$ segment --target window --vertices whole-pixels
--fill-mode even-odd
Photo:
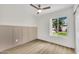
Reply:
[[[67,36],[67,17],[58,17],[60,18],[51,19],[50,24],[51,24],[50,29],[51,30],[50,33],[52,36],[64,36],[62,37]]]

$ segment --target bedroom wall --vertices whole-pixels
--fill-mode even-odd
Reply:
[[[38,39],[44,40],[47,41],[58,44],[64,46],[72,48],[74,48],[74,18],[73,11],[72,7],[70,8],[69,8],[57,11],[53,13],[43,14],[45,15],[40,15],[37,17],[36,15],[37,19],[36,17],[37,20],[38,32]],[[53,18],[61,17],[62,16],[67,16],[68,18],[68,36],[65,38],[60,37],[50,36],[49,32],[50,33],[49,29],[50,31],[49,24],[50,26],[49,21],[52,17]]]
[[[0,4],[0,52],[6,49],[11,48],[18,45],[23,44],[30,41],[35,40],[37,37],[37,31],[36,22],[35,18],[30,11],[28,5],[20,4],[21,5],[17,4],[19,5],[15,4],[14,5],[12,4],[13,5],[9,4],[5,5],[7,4]]]
[[[13,4],[15,5],[11,4],[6,4],[8,5],[5,4],[1,4],[0,7],[0,25],[7,25],[20,26],[36,26],[36,25],[34,17],[30,11],[30,10],[28,6],[29,5],[19,4]]]

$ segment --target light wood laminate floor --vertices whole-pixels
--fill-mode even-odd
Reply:
[[[18,46],[14,48],[9,49],[3,52],[5,52],[13,54],[73,54],[74,53],[74,49],[69,48],[65,47],[55,44],[44,41],[40,40],[36,40],[32,41],[28,43]]]

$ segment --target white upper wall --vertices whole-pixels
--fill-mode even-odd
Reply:
[[[38,33],[38,38],[44,40],[48,41],[59,44],[65,46],[72,48],[74,48],[74,20],[73,9],[72,8],[69,8],[62,10],[54,12],[55,13],[50,13],[38,16],[38,18],[36,15],[37,19],[36,17],[37,21]],[[48,21],[52,18],[54,18],[61,17],[62,16],[67,16],[68,18],[68,34],[67,38],[57,37],[53,36],[51,37],[49,33],[49,27],[50,23],[49,25],[50,22]]]
[[[29,5],[30,4],[0,4],[0,25],[9,25],[22,26],[36,26],[36,21],[35,18],[37,17],[35,17],[37,10]],[[44,7],[49,6],[47,5],[51,6],[51,9],[46,10],[42,11],[42,14],[51,13],[52,12],[66,8],[68,8],[74,5],[70,4],[62,4],[64,5],[58,4],[43,4],[40,6]]]
[[[9,25],[22,26],[36,26],[36,23],[33,15],[32,15],[30,10],[29,9],[28,5],[20,4],[21,5],[15,4],[13,5],[9,4],[11,5],[7,4],[9,5],[5,4],[2,4],[4,5],[0,5],[0,25]]]

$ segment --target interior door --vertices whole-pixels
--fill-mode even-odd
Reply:
[[[76,53],[79,53],[79,6],[76,11],[75,18],[75,35],[76,37],[75,36],[76,40]]]

